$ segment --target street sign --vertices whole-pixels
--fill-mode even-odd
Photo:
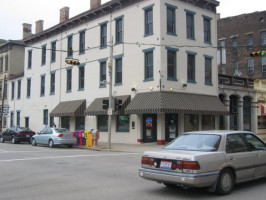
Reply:
[[[108,115],[112,115],[112,108],[108,108]]]

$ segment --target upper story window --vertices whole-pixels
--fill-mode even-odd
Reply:
[[[72,68],[68,68],[70,69],[67,69],[67,85],[66,86],[67,92],[71,92],[72,88]]]
[[[262,57],[262,72],[266,72],[266,57]]]
[[[187,35],[187,39],[193,39],[194,41],[195,37],[195,33],[194,22],[194,18],[195,12],[190,12],[192,11],[185,10],[186,12],[186,27]]]
[[[84,54],[85,52],[85,31],[81,31],[79,34],[79,52],[80,54]]]
[[[238,73],[238,61],[233,61],[232,64],[233,71],[234,75],[237,75]]]
[[[18,84],[17,87],[17,99],[20,99],[21,97],[21,80],[18,80],[17,83]]]
[[[249,58],[248,61],[248,74],[254,74],[254,59],[253,58]]]
[[[116,39],[116,43],[122,43],[123,41],[123,17],[120,17],[115,20],[116,22],[116,37],[115,35]]]
[[[27,80],[27,89],[26,94],[27,98],[30,98],[31,94],[31,80],[29,77]]]
[[[85,83],[84,85],[85,79],[85,70],[84,72],[85,68],[84,66],[80,66],[79,69],[79,86],[78,84],[79,90],[84,90],[84,87]]]
[[[51,43],[51,62],[55,62],[56,60],[56,41],[55,41]]]
[[[5,72],[8,72],[8,70],[9,58],[7,54],[5,57]]]
[[[191,83],[195,83],[196,81],[195,76],[196,78],[195,65],[195,61],[196,53],[191,52],[187,52],[187,81]]]
[[[69,37],[68,35],[68,40],[67,53],[68,58],[69,57],[73,57],[73,36],[71,35]]]
[[[0,57],[0,73],[3,73],[4,62],[4,58],[2,57]]]
[[[42,48],[42,54],[41,61],[41,65],[45,65],[46,63],[46,45],[43,45]]]
[[[55,93],[55,72],[51,72],[50,77],[50,95],[56,94]]]
[[[122,58],[119,58],[115,60],[115,65],[116,63],[115,70],[115,84],[122,84]]]
[[[31,69],[32,67],[32,50],[29,50],[28,53],[28,69]]]
[[[100,87],[105,87],[106,85],[106,81],[105,83],[106,79],[106,61],[102,61],[101,63],[100,61]]]
[[[13,80],[11,83],[11,100],[14,100],[15,92],[15,83]]]
[[[167,10],[167,34],[174,35],[176,35],[176,13],[175,15],[176,9],[178,7],[174,6],[171,5],[167,4],[166,4]]]
[[[251,35],[251,34],[247,36],[247,40],[248,46],[249,49],[253,49],[254,44],[253,35]]]
[[[145,16],[144,21],[145,26],[144,35],[145,33],[144,37],[145,36],[153,35],[153,6],[155,5],[153,5],[143,8],[144,12],[145,12],[144,15]]]
[[[45,75],[41,75],[41,79],[40,92],[40,96],[44,96],[45,94]]]
[[[203,16],[204,30],[204,43],[212,44],[211,43],[211,21],[212,19],[206,16]]]
[[[266,44],[266,31],[262,31],[261,34],[261,46],[264,46],[265,48]]]
[[[237,37],[232,37],[232,50],[233,52],[237,51],[238,46]]]
[[[153,70],[154,66],[152,65],[154,65],[153,58],[153,54],[154,48],[150,48],[152,49],[143,50],[145,58],[144,64],[145,62],[144,71],[144,81],[149,81],[153,80]]]
[[[212,85],[212,61],[213,57],[208,56],[204,56],[205,58],[205,84],[208,85]]]
[[[100,45],[102,48],[107,46],[107,23],[103,23],[102,25],[101,23],[100,30],[101,28],[100,35]]]
[[[176,60],[176,53],[178,50],[179,49],[166,48],[167,50],[167,79],[170,80],[177,80],[176,75],[176,70],[177,72],[176,65],[177,61]]]

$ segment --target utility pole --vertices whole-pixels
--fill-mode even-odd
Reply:
[[[112,110],[113,105],[112,98],[112,79],[113,57],[113,44],[112,27],[112,16],[110,13],[110,56],[108,64],[109,72],[109,100],[108,117],[108,148],[111,149],[111,124],[112,116],[113,108]]]
[[[2,98],[1,113],[1,120],[0,127],[0,131],[2,131],[3,121],[3,117],[4,103],[5,96],[6,84],[6,76],[5,74],[3,86]]]

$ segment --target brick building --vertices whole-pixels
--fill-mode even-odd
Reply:
[[[266,49],[266,11],[261,11],[263,12],[258,12],[220,19],[217,21],[218,37],[218,46],[220,49],[219,54],[220,52],[221,61],[219,65],[219,74],[223,74],[235,76],[239,76],[248,78],[259,79],[266,79],[266,57],[249,57],[249,53],[253,51],[261,50]]]

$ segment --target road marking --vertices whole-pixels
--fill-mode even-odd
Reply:
[[[0,160],[0,162],[6,162],[23,161],[38,160],[51,159],[55,159],[66,158],[70,158],[87,157],[92,157],[109,156],[116,156],[127,155],[131,155],[142,154],[140,153],[120,153],[118,154],[106,154],[90,155],[79,155],[63,156],[57,156],[47,157],[31,158],[15,159],[4,160]]]

